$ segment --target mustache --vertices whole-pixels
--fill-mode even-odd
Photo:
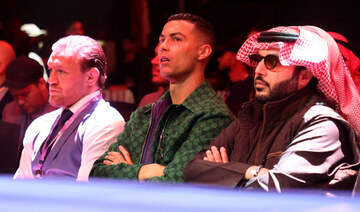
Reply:
[[[267,86],[269,86],[269,84],[264,80],[262,76],[258,76],[255,78],[255,82],[257,80],[261,81]]]

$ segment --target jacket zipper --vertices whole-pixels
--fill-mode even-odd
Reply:
[[[176,104],[175,108],[172,109],[167,117],[166,121],[165,122],[164,126],[162,130],[162,132],[160,136],[160,143],[162,141],[164,132],[166,127],[171,114],[172,114],[174,110],[179,106],[177,105]]]
[[[147,133],[145,137],[145,140],[144,140],[141,152],[139,163],[142,161],[143,155],[145,144],[146,144],[149,131],[152,124],[152,120],[153,112],[154,103],[152,103],[151,110],[150,119],[150,123],[148,128]]]
[[[174,110],[180,106],[176,105],[169,113],[169,114],[166,119],[165,123],[160,136],[159,142],[160,148],[163,140],[164,133],[170,117]]]
[[[255,165],[259,164],[258,163],[258,159],[260,152],[260,145],[261,147],[260,143],[262,139],[264,133],[266,122],[266,104],[263,109],[264,118],[263,120],[263,124],[260,136],[256,145],[256,150],[255,161]],[[260,164],[258,165],[263,165],[261,164]]]

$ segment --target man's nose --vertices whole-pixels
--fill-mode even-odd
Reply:
[[[265,66],[264,61],[265,60],[261,60],[258,64],[255,69],[255,75],[264,75],[264,76],[266,75],[268,70],[267,69]]]
[[[56,71],[50,71],[50,75],[48,81],[49,84],[57,84],[58,82],[57,76],[56,75]]]
[[[17,99],[17,103],[20,107],[21,106],[25,104],[25,99],[22,97],[18,97]]]
[[[151,64],[154,65],[159,65],[159,58],[157,54],[151,61]]]
[[[166,39],[164,39],[163,42],[161,42],[159,47],[160,51],[159,49],[160,53],[162,51],[167,51],[168,49],[168,40]]]

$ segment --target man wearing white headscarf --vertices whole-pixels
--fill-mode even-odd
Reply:
[[[284,188],[320,188],[326,191],[330,189],[351,189],[355,180],[359,162],[358,137],[360,130],[360,97],[358,92],[336,44],[329,34],[317,27],[309,26],[295,26],[291,27],[278,27],[251,36],[242,46],[237,54],[237,58],[255,68],[254,86],[255,90],[255,97],[253,101],[245,103],[239,114],[238,119],[222,132],[219,137],[210,144],[207,149],[200,152],[187,166],[185,173],[185,182],[204,183],[226,186],[259,187],[267,191],[274,187],[279,193]]]

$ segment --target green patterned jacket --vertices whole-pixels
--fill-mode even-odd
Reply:
[[[172,104],[168,106],[164,114],[161,118],[158,126],[155,132],[152,150],[151,162],[166,166],[163,177],[154,177],[148,180],[156,181],[183,182],[183,175],[187,162],[194,157],[196,153],[204,149],[220,134],[221,130],[225,128],[234,120],[234,116],[229,110],[224,102],[217,96],[209,83],[205,81],[194,91],[189,96],[181,105],[176,105]],[[137,179],[138,173],[143,164],[139,164],[145,139],[150,125],[152,104],[137,109],[131,116],[129,121],[126,124],[123,132],[119,135],[118,140],[110,146],[107,152],[94,163],[90,176],[127,179]],[[109,151],[119,151],[118,146],[122,145],[130,154],[133,161],[134,165],[130,165],[123,163],[115,165],[106,165],[102,163]],[[161,98],[170,98],[169,90]]]

